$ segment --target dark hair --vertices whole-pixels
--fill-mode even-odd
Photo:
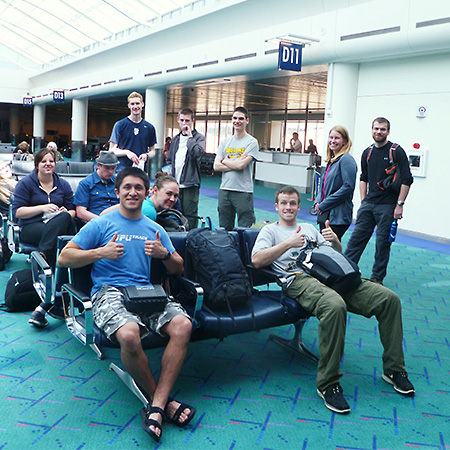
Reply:
[[[138,177],[143,181],[146,191],[148,191],[150,186],[150,182],[148,177],[146,173],[142,170],[136,167],[127,167],[118,172],[115,181],[115,188],[120,192],[120,187],[125,177],[130,176]]]
[[[275,197],[276,203],[278,203],[280,193],[281,194],[289,194],[287,195],[295,194],[297,195],[299,203],[300,203],[300,194],[298,190],[292,186],[283,186],[276,192]]]
[[[236,107],[233,113],[236,112],[240,112],[244,114],[246,119],[250,118],[249,117],[249,113],[248,111],[245,107],[241,106],[237,106],[239,107]]]
[[[154,187],[160,189],[167,183],[172,182],[178,184],[177,180],[172,176],[171,176],[164,172],[157,172],[155,176],[155,180]]]
[[[47,148],[43,148],[36,152],[34,156],[34,164],[36,171],[38,168],[39,163],[44,159],[44,158],[47,154],[51,154],[53,157],[55,163],[56,161],[56,152],[52,149]]]
[[[383,117],[378,117],[374,119],[372,123],[372,129],[373,127],[375,122],[382,123],[386,123],[387,125],[387,129],[389,132],[390,128],[390,124],[389,120]]]
[[[194,111],[192,109],[188,108],[183,108],[179,111],[178,116],[178,118],[181,114],[186,115],[190,115],[192,120],[194,120],[195,116]]]

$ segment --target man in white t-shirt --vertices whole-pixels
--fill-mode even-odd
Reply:
[[[205,150],[205,136],[198,132],[194,127],[194,111],[188,108],[183,108],[178,114],[177,119],[180,129],[180,133],[172,139],[167,162],[172,165],[172,175],[177,181],[179,185],[179,197],[181,204],[183,214],[187,217],[190,229],[197,228],[198,222],[197,216],[198,216],[199,191],[201,179],[200,166],[201,158]]]
[[[232,120],[234,134],[220,143],[214,162],[214,170],[222,172],[222,180],[219,192],[218,210],[219,214],[219,226],[229,230],[234,228],[236,214],[239,227],[251,227],[255,222],[253,203],[253,161],[257,159],[259,147],[257,140],[245,131],[249,121],[247,108],[237,107],[233,113]]]
[[[291,139],[290,140],[290,151],[293,152],[301,153],[302,151],[302,144],[300,140],[299,141],[299,136],[297,132],[294,132]]]

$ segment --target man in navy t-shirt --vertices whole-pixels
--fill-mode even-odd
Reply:
[[[149,179],[143,171],[133,166],[120,171],[116,178],[116,193],[119,199],[119,209],[89,221],[67,245],[62,251],[58,260],[59,266],[75,268],[93,264],[91,275],[93,283],[91,294],[93,303],[93,314],[96,325],[105,332],[109,339],[120,344],[122,362],[126,370],[140,387],[153,399],[141,413],[144,429],[154,440],[159,441],[162,431],[162,423],[164,416],[176,425],[182,427],[188,424],[195,414],[195,408],[170,398],[170,393],[184,363],[192,328],[191,320],[179,303],[168,301],[164,311],[151,314],[136,314],[129,311],[123,305],[123,295],[119,288],[124,286],[149,284],[152,258],[161,259],[169,273],[180,275],[183,271],[183,258],[177,253],[163,228],[143,215],[141,211],[142,204],[149,192]],[[148,334],[149,329],[170,339],[162,357],[160,377],[157,383],[150,369],[148,359],[142,347],[141,338]]]
[[[132,92],[128,97],[128,107],[131,111],[129,116],[115,123],[110,140],[110,145],[109,150],[113,151],[119,158],[118,172],[125,167],[129,167],[135,165],[143,169],[144,165],[148,158],[153,158],[155,155],[156,134],[154,126],[142,118],[142,112],[144,104],[142,95],[136,92]]]

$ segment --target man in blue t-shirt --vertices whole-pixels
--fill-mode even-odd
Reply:
[[[140,387],[152,398],[151,404],[142,410],[143,428],[154,440],[159,441],[162,431],[162,423],[164,415],[177,426],[186,426],[195,414],[195,408],[172,399],[169,395],[184,363],[192,328],[191,320],[179,303],[169,301],[164,311],[150,315],[134,314],[125,309],[122,302],[123,294],[118,288],[130,285],[144,285],[149,284],[152,258],[162,259],[168,273],[179,274],[183,273],[183,260],[176,251],[164,229],[143,215],[141,211],[142,204],[149,192],[149,179],[143,171],[133,166],[122,170],[116,177],[116,193],[119,200],[119,208],[88,222],[67,245],[60,254],[58,261],[60,266],[75,268],[93,264],[91,275],[93,283],[92,294],[94,320],[97,326],[105,332],[109,339],[120,343],[122,364]],[[170,339],[162,358],[159,382],[155,381],[146,355],[141,344],[141,339],[150,329]]]
[[[118,158],[113,152],[105,151],[101,151],[98,158],[96,159],[97,165],[97,170],[80,181],[74,197],[74,203],[76,207],[76,216],[81,220],[87,222],[101,214],[106,208],[118,204],[118,199],[115,193],[115,178],[114,174],[118,163]]]
[[[119,171],[126,167],[132,166],[133,164],[143,169],[148,158],[153,158],[155,155],[156,134],[154,126],[142,118],[142,112],[144,104],[142,95],[136,92],[132,92],[128,97],[128,107],[131,111],[129,116],[115,123],[110,140],[110,145],[109,150],[114,152],[119,157],[119,165],[116,171]]]

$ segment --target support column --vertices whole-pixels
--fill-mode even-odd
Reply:
[[[327,84],[327,92],[325,118],[325,132],[327,137],[329,131],[333,126],[340,125],[344,126],[349,132],[350,136],[353,140],[356,115],[357,94],[359,78],[359,64],[331,63],[329,66]],[[327,140],[325,138],[325,149],[326,151]]]
[[[85,158],[83,151],[84,146],[87,142],[87,131],[88,109],[88,99],[86,98],[82,99],[74,98],[72,102],[72,140],[71,144],[72,150],[72,160],[77,161],[83,161]]]
[[[146,91],[146,96],[144,101],[145,109],[145,119],[155,127],[157,140],[157,144],[155,145],[156,155],[148,166],[149,175],[154,176],[157,171],[161,169],[163,152],[165,137],[164,135],[165,131],[166,103],[166,88],[158,89],[148,88]]]
[[[15,146],[19,143],[18,141],[18,137],[20,133],[20,129],[19,112],[18,107],[14,106],[12,106],[10,110],[10,126],[11,144]]]
[[[40,150],[44,140],[45,136],[45,104],[35,104],[33,108],[33,139],[32,146],[33,152]]]

